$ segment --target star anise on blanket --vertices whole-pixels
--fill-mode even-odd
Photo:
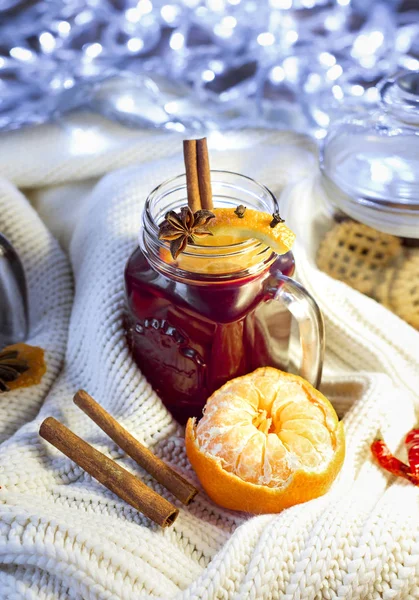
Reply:
[[[10,391],[7,382],[16,380],[21,374],[29,369],[29,366],[26,360],[20,359],[16,350],[7,350],[0,352],[0,393]]]
[[[201,209],[193,213],[189,207],[182,207],[179,215],[174,211],[169,211],[165,216],[165,220],[159,225],[159,239],[170,241],[170,250],[173,258],[176,259],[180,253],[184,251],[188,243],[193,245],[197,238],[205,237],[209,235],[213,235],[207,228],[209,221],[216,216],[210,210]]]

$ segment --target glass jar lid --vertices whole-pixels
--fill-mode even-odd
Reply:
[[[321,150],[320,164],[324,187],[331,202],[351,217],[384,232],[408,238],[419,238],[419,71],[400,74],[383,82],[381,86],[381,104],[376,113],[365,117],[347,118],[331,127]]]
[[[407,72],[386,80],[382,84],[380,90],[381,105],[384,110],[399,120],[412,125],[419,126],[419,72]]]

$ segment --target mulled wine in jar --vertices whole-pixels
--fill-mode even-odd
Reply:
[[[314,385],[319,385],[323,358],[323,324],[320,312],[315,302],[305,289],[291,279],[294,271],[294,259],[291,252],[279,254],[263,241],[251,238],[239,242],[228,228],[211,236],[186,240],[182,252],[173,258],[169,241],[159,238],[163,222],[171,219],[184,219],[187,227],[192,228],[193,211],[185,209],[188,193],[186,175],[181,175],[162,184],[151,193],[145,204],[139,245],[126,264],[125,277],[128,310],[127,323],[127,338],[136,363],[176,419],[183,424],[189,416],[198,416],[210,394],[232,378],[248,373],[261,366],[273,366],[286,371],[289,367],[289,347],[292,312],[299,323],[303,351],[301,375]],[[245,176],[225,171],[210,171],[215,222],[231,219],[232,227],[254,227],[256,214],[262,224],[262,215],[278,215],[278,206],[274,195],[264,186]],[[240,217],[240,208],[248,211],[246,218]],[[194,230],[203,229],[199,222]]]

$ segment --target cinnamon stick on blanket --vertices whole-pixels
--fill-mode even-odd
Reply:
[[[142,467],[184,504],[188,505],[199,491],[178,473],[156,456],[125,429],[99,404],[84,390],[79,390],[74,397],[74,403],[86,413],[113,441]]]
[[[201,209],[212,210],[213,206],[211,182],[209,158],[206,138],[195,140],[184,140],[183,144],[184,158],[186,173],[188,204],[193,213]]]
[[[151,489],[128,471],[100,452],[76,435],[68,428],[52,417],[48,417],[41,425],[39,432],[42,437],[58,449],[111,491],[159,525],[163,527],[171,525],[177,517],[179,511],[171,503]]]

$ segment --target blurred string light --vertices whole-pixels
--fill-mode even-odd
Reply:
[[[398,1],[371,0],[367,6],[360,0],[141,0],[49,0],[48,10],[40,10],[41,3],[15,0],[13,10],[3,9],[0,0],[0,90],[0,129],[13,129],[45,121],[78,107],[87,107],[131,125],[162,127],[169,130],[204,129],[216,130],[242,126],[292,127],[310,132],[320,140],[331,120],[352,111],[368,110],[377,105],[379,95],[376,84],[382,76],[399,68],[419,69],[419,23],[416,12],[403,9]]]
[[[335,99],[339,101],[343,100],[344,96],[344,93],[342,89],[339,85],[334,85],[332,88],[332,92]]]
[[[57,28],[59,33],[62,37],[65,37],[70,33],[71,29],[70,23],[66,21],[60,21],[58,24]]]
[[[324,65],[328,67],[331,67],[336,64],[336,59],[334,55],[328,52],[320,52],[319,57],[320,62]]]
[[[36,57],[35,54],[28,49],[23,47],[19,47],[18,46],[11,48],[10,53],[9,53],[11,57],[19,61],[26,61],[24,62],[34,61]]]
[[[261,32],[257,37],[257,41],[260,46],[270,46],[274,44],[275,42],[275,37],[272,33],[268,32]]]
[[[179,6],[173,5],[163,5],[160,11],[161,16],[166,23],[170,25],[170,24],[174,24],[181,12],[181,8]]]
[[[270,0],[270,4],[273,8],[285,10],[292,8],[293,0]]]
[[[333,81],[337,79],[342,75],[343,71],[341,65],[337,64],[335,64],[327,70],[326,75],[328,79]]]
[[[136,53],[143,49],[144,45],[144,41],[140,38],[130,38],[127,42],[127,47],[130,52]]]
[[[202,79],[207,82],[210,82],[214,80],[215,78],[215,72],[209,69],[205,69],[202,73]]]
[[[39,41],[45,53],[52,53],[56,46],[56,41],[52,34],[49,32],[42,32],[39,37]]]
[[[99,43],[95,43],[91,44],[86,44],[83,48],[84,51],[86,55],[87,56],[92,59],[97,57],[102,53],[103,49],[102,45]]]
[[[174,50],[179,50],[183,48],[185,41],[185,37],[182,33],[178,32],[174,32],[171,36],[170,41],[170,47]]]
[[[280,66],[276,66],[270,70],[270,78],[273,83],[279,83],[285,79],[285,73],[284,69]]]

